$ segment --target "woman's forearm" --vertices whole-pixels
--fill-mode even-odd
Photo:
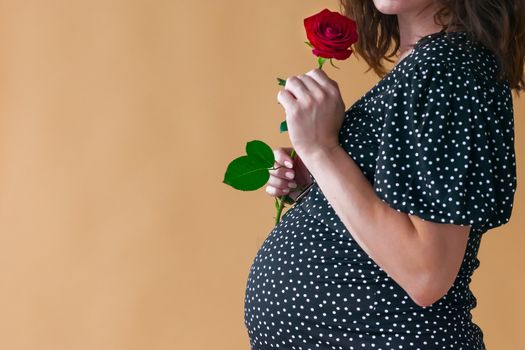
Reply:
[[[330,150],[321,149],[313,153],[301,155],[305,164],[315,179],[326,198],[345,226],[364,251],[414,299],[423,293],[421,289],[426,287],[432,277],[429,271],[429,261],[432,256],[439,256],[435,252],[430,253],[428,247],[420,238],[414,225],[407,214],[397,211],[381,200],[375,193],[373,188],[352,158],[340,147],[335,147]]]

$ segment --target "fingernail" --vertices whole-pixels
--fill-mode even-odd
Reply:
[[[284,194],[285,193],[288,193],[289,191],[289,189],[283,189]]]
[[[292,179],[294,178],[294,173],[292,172],[286,172],[285,175],[287,178]]]
[[[297,186],[298,185],[294,182],[289,182],[288,185],[290,188],[296,188]]]
[[[284,162],[286,167],[291,168],[293,167],[292,163],[288,161],[286,161]]]

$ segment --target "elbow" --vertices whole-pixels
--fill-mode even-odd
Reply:
[[[408,294],[415,304],[421,307],[428,307],[439,301],[442,297],[446,295],[450,288],[451,288],[452,284],[447,281],[443,281],[440,283],[439,279],[433,274],[427,273],[415,283]]]
[[[436,302],[443,297],[444,294],[435,294],[432,292],[421,292],[421,293],[413,295],[410,296],[414,302],[416,304],[421,307],[428,307],[432,305]]]

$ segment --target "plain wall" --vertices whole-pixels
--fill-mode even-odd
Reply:
[[[277,132],[285,113],[275,100],[278,88],[275,78],[301,74],[317,66],[306,44],[302,19],[325,7],[337,10],[337,1],[305,1],[59,0],[0,0],[0,348],[14,350],[85,350],[249,349],[248,337],[243,322],[243,298],[250,265],[258,249],[273,226],[275,211],[273,200],[262,190],[244,193],[221,183],[228,161],[243,154],[246,141],[261,139],[275,147],[290,145],[287,135]],[[481,263],[470,284],[479,302],[472,315],[484,332],[488,349],[519,349],[525,322],[525,276],[523,268],[523,194],[519,187],[511,223],[489,232],[483,239],[479,255]],[[334,68],[326,64],[326,72],[339,82],[347,107],[380,79],[354,56]],[[522,164],[524,100],[515,100],[516,150],[518,164]]]

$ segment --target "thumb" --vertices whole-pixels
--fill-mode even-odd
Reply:
[[[274,155],[277,163],[283,164],[288,168],[293,168],[293,161],[290,155],[293,148],[289,147],[282,147],[275,150],[274,151]]]

